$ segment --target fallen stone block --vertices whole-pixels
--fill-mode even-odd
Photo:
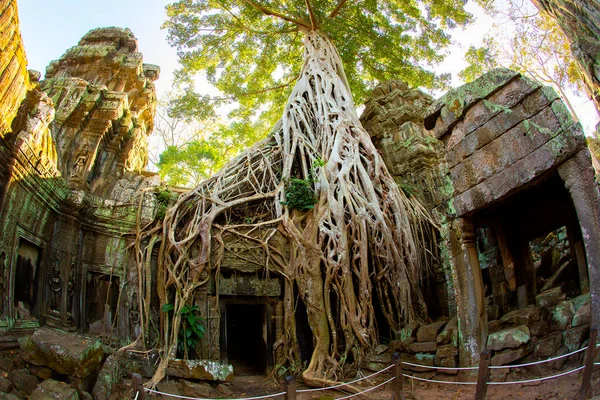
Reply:
[[[223,381],[232,381],[234,378],[233,366],[229,364],[224,364],[208,360],[187,360],[175,359],[169,361],[167,369],[167,375],[173,377],[192,380]]]
[[[436,342],[432,342],[417,342],[413,343],[409,346],[409,350],[414,353],[432,353],[436,352],[438,346]]]
[[[427,325],[422,326],[418,329],[417,334],[417,342],[435,342],[438,335],[442,330],[448,321],[440,321]]]
[[[529,346],[525,345],[515,349],[510,349],[498,352],[497,351],[491,359],[491,365],[495,366],[502,365],[506,365],[514,362],[518,360],[528,354],[529,350]]]
[[[29,398],[31,400],[79,400],[79,396],[77,390],[76,390],[65,383],[50,379],[48,379],[38,385]]]
[[[576,327],[584,325],[589,324],[591,319],[591,307],[589,303],[581,306],[576,310],[571,323],[571,327]]]
[[[573,328],[565,330],[562,334],[563,342],[570,352],[574,351],[580,348],[581,344],[588,338],[589,332],[589,325],[584,325]]]
[[[38,384],[37,378],[30,373],[27,369],[18,369],[9,372],[7,377],[13,384],[15,389],[27,395],[29,395],[34,391]]]
[[[565,300],[566,295],[563,292],[562,287],[555,287],[557,288],[550,289],[540,293],[536,297],[536,305],[539,307],[551,307],[556,305]]]
[[[568,301],[563,301],[551,309],[551,327],[555,330],[563,330],[567,328],[570,324],[574,316],[575,312],[574,307],[572,303]]]
[[[545,336],[538,339],[534,349],[534,356],[540,359],[548,358],[553,356],[557,354],[558,350],[562,347],[563,342],[563,338],[561,332],[557,332]]]
[[[33,364],[46,366],[61,374],[83,378],[87,377],[102,361],[104,357],[102,346],[100,341],[87,337],[75,334],[63,332],[47,328],[42,328],[37,331],[30,337],[24,337],[19,340],[20,347],[25,352],[24,359]]]
[[[440,346],[437,348],[436,355],[436,359],[448,358],[452,358],[457,356],[458,355],[458,351],[457,347],[454,346],[450,344],[451,345],[446,345]]]
[[[447,344],[449,343],[456,347],[458,344],[458,326],[457,317],[454,317],[448,321],[448,322],[436,338],[436,342],[439,344]]]
[[[497,351],[497,350],[517,348],[520,346],[529,342],[531,338],[529,328],[525,325],[521,325],[519,326],[506,328],[489,334],[487,342],[487,349]]]

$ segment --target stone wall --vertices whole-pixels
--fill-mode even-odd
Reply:
[[[0,136],[2,136],[10,130],[11,123],[16,114],[22,99],[29,88],[29,76],[26,68],[27,62],[19,27],[17,4],[17,0],[2,0],[0,3],[0,31],[3,33],[0,36]]]
[[[12,118],[11,129],[2,132],[0,139],[0,286],[5,295],[0,303],[0,342],[10,342],[18,332],[27,332],[44,324],[70,331],[92,332],[110,338],[108,342],[118,346],[118,339],[127,342],[136,336],[139,317],[135,287],[137,273],[127,249],[136,225],[139,199],[143,190],[161,184],[156,174],[142,172],[147,160],[146,136],[152,131],[156,99],[153,81],[158,77],[159,67],[144,64],[131,30],[117,28],[100,28],[87,33],[79,44],[49,66],[45,80],[40,82],[36,73],[27,74],[23,67],[13,80],[26,89],[3,95],[0,111]],[[2,21],[10,24],[12,36],[20,42],[17,18],[9,15],[17,10],[13,0],[3,8]],[[156,204],[151,194],[142,204],[140,217],[143,224],[153,219]],[[2,52],[2,60],[26,61],[20,44],[12,47],[13,54]],[[18,104],[18,110],[12,110],[12,103]]]

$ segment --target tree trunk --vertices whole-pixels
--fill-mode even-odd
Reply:
[[[600,3],[596,0],[532,0],[533,4],[541,11],[556,20],[570,42],[570,48],[584,82],[586,90],[594,103],[597,112],[600,116]]]

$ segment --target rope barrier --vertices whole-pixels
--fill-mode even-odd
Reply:
[[[537,378],[526,380],[519,381],[497,382],[489,382],[486,384],[491,385],[498,385],[519,384],[535,382],[543,381],[556,378],[570,374],[581,370],[585,368],[586,367],[582,366],[572,370],[554,375],[546,377],[541,378]]]
[[[480,367],[476,366],[472,367],[445,367],[431,366],[416,364],[408,362],[402,361],[402,364],[411,366],[416,367],[428,369],[433,369],[454,370],[476,370]]]
[[[297,390],[298,393],[305,393],[319,391],[329,390],[339,388],[345,386],[347,386],[360,381],[371,378],[384,372],[392,368],[393,364],[377,372],[372,374],[365,377],[360,378],[353,381],[348,382],[328,387],[322,388],[316,388]]]
[[[167,393],[162,392],[158,391],[148,388],[144,388],[147,392],[176,398],[190,400],[199,400],[199,398],[185,396]],[[242,398],[237,398],[232,400],[252,400],[265,399],[275,397],[282,396],[286,394],[286,392],[280,392],[272,394],[254,397]],[[218,399],[201,399],[204,400],[220,400]]]
[[[448,384],[465,385],[475,385],[478,383],[476,382],[465,382],[445,381],[437,380],[422,378],[411,375],[401,374],[405,377],[422,381],[434,383]]]
[[[371,388],[365,390],[358,393],[335,399],[338,400],[346,400],[363,394],[369,392],[382,386],[394,380],[396,378],[392,377],[386,381],[375,386]]]
[[[573,355],[584,351],[588,348],[587,346],[583,348],[569,353],[568,353],[564,355],[552,357],[548,359],[539,361],[521,364],[512,365],[498,366],[491,366],[488,368],[493,369],[516,368],[541,364],[572,356]]]
[[[135,396],[134,400],[137,400],[139,396],[139,393],[141,392],[137,391]]]

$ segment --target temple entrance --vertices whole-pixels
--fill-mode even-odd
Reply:
[[[119,277],[107,275],[102,273],[92,272],[88,272],[86,278],[85,309],[85,331],[93,335],[111,334],[115,320],[118,303],[120,281]]]
[[[21,237],[19,244],[14,279],[14,315],[16,319],[25,320],[33,320],[39,317],[38,303],[39,271],[42,249]]]
[[[222,309],[225,311],[222,316],[222,320],[221,356],[224,361],[233,365],[234,371],[237,376],[246,375],[264,375],[267,370],[267,358],[270,351],[267,351],[267,339],[266,308],[265,304],[231,303],[226,303]]]
[[[489,207],[476,213],[473,218],[477,231],[477,247],[488,306],[488,320],[498,319],[509,311],[526,308],[530,305],[544,306],[550,296],[554,305],[566,298],[573,298],[588,291],[588,276],[580,228],[571,198],[562,181],[557,174],[551,174],[538,183],[514,195],[498,204]]]

